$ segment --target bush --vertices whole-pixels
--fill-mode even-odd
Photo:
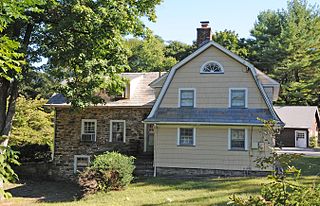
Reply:
[[[316,136],[312,136],[311,138],[310,136],[310,147],[313,148],[317,147],[318,145],[318,138]]]
[[[128,186],[133,179],[133,172],[135,168],[134,163],[134,157],[129,157],[116,152],[108,152],[101,155],[96,156],[90,167],[87,168],[84,172],[80,173],[79,178],[79,183],[83,190],[84,194],[92,194],[98,191],[120,190]]]

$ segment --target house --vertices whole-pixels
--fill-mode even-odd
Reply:
[[[241,175],[245,173],[259,173],[263,171],[255,167],[254,161],[257,157],[270,155],[269,145],[274,145],[271,137],[262,136],[263,123],[256,118],[276,120],[278,127],[283,124],[274,109],[272,102],[278,98],[279,84],[268,76],[256,69],[253,65],[211,40],[211,29],[206,22],[202,22],[201,28],[197,29],[197,35],[198,49],[173,67],[170,72],[159,77],[158,73],[127,73],[123,75],[129,78],[130,82],[122,99],[108,101],[104,104],[92,106],[77,114],[71,112],[70,106],[64,98],[58,94],[52,97],[47,105],[54,106],[56,111],[54,163],[60,174],[71,177],[73,173],[88,165],[93,154],[105,151],[116,150],[129,154],[139,154],[144,152],[153,158],[154,175]]]
[[[298,147],[305,148],[310,147],[310,142],[313,137],[317,142],[318,138],[318,133],[320,125],[320,120],[319,111],[316,106],[275,106],[274,108],[280,118],[285,124],[284,128],[280,132],[277,138],[277,146],[288,147]]]

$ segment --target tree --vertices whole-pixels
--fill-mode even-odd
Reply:
[[[236,31],[227,30],[223,30],[225,31],[219,31],[215,32],[212,36],[212,40],[218,43],[223,46],[227,49],[240,56],[244,58],[246,58],[248,54],[248,51],[247,51],[245,39],[239,39],[238,33],[237,35],[235,32]]]
[[[128,60],[130,68],[130,71],[137,72],[161,71],[165,71],[173,66],[177,61],[172,57],[166,57],[164,53],[165,51],[165,46],[164,42],[160,37],[150,34],[141,40],[136,38],[127,40],[127,45],[130,51],[130,54]]]
[[[84,107],[92,103],[95,104],[103,100],[95,95],[102,87],[108,87],[111,92],[119,92],[123,83],[117,74],[127,68],[127,51],[124,45],[124,36],[131,34],[139,36],[145,34],[146,29],[139,17],[146,16],[150,21],[155,21],[155,5],[159,4],[160,0],[147,1],[141,0],[136,1],[126,0],[68,0],[64,1],[52,0],[47,1],[42,0],[16,1],[4,0],[0,3],[2,14],[0,18],[1,26],[1,38],[6,40],[8,49],[0,52],[5,63],[0,62],[0,136],[8,136],[11,129],[17,98],[21,87],[27,85],[21,83],[33,74],[32,63],[38,61],[43,57],[48,57],[47,71],[54,75],[56,81],[65,81],[59,89],[70,101],[74,107]],[[26,62],[23,66],[19,61]],[[13,63],[7,60],[11,58]]]
[[[166,57],[171,57],[175,58],[177,62],[178,62],[182,60],[189,55],[194,52],[197,48],[196,44],[189,45],[178,41],[170,41],[169,40],[168,45],[165,46],[165,50],[164,53]]]
[[[43,145],[48,144],[51,148],[53,145],[53,141],[54,131],[52,119],[53,119],[53,111],[46,111],[43,107],[47,100],[38,98],[32,99],[28,99],[22,96],[17,99],[17,107],[15,116],[13,122],[13,126],[12,131],[10,137],[10,145],[18,146],[22,146],[28,144],[36,144]]]
[[[256,65],[267,72],[282,84],[279,101],[278,104],[301,105],[319,105],[320,101],[319,83],[320,69],[320,10],[316,7],[310,7],[306,1],[302,0],[293,0],[288,3],[287,10],[283,10],[262,12],[258,17],[258,21],[255,25],[251,33],[254,38],[250,42],[250,50],[252,54],[249,58]]]

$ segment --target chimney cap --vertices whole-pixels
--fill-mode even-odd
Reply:
[[[203,28],[204,28],[208,27],[209,23],[209,21],[200,21],[202,29]]]

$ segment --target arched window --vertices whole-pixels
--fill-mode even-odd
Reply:
[[[200,73],[207,74],[220,74],[224,73],[224,72],[223,68],[221,64],[215,61],[210,61],[208,62],[207,62],[203,65],[202,66],[200,70]]]

